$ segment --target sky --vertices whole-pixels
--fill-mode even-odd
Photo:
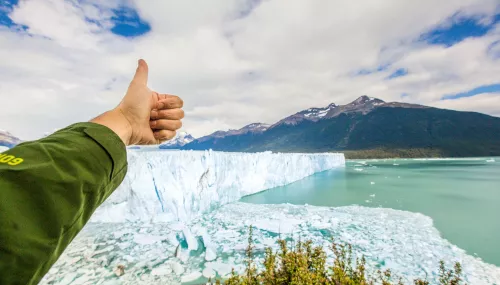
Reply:
[[[23,139],[34,139],[75,122],[87,121],[118,104],[134,73],[138,58],[144,58],[150,66],[149,86],[158,92],[179,95],[184,101],[185,116],[183,130],[197,137],[219,130],[235,129],[254,122],[274,123],[284,117],[307,108],[326,106],[330,103],[347,104],[363,94],[384,100],[415,103],[442,108],[480,112],[500,117],[500,0],[351,0],[213,0],[209,1],[87,0],[0,0],[0,127]]]

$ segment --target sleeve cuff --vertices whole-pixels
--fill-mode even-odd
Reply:
[[[127,159],[126,146],[116,133],[107,127],[99,124],[88,122],[84,123],[77,123],[70,126],[68,128],[82,129],[84,133],[94,140],[103,148],[104,148],[111,158],[113,162],[112,178],[125,167],[127,166]]]

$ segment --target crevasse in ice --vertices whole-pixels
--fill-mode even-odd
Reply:
[[[266,152],[260,153],[230,153],[207,151],[140,151],[128,150],[128,157],[129,166],[127,176],[121,185],[96,212],[93,216],[91,222],[120,222],[141,220],[142,221],[165,222],[177,220],[188,221],[221,205],[236,201],[243,196],[255,193],[278,186],[282,186],[301,179],[312,174],[337,167],[342,167],[346,164],[343,154],[326,153],[322,154],[286,154]]]

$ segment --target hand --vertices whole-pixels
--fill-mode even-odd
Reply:
[[[114,109],[101,115],[91,121],[108,127],[118,134],[126,145],[141,144],[158,144],[174,137],[177,131],[182,125],[180,119],[184,118],[184,113],[182,109],[183,102],[178,96],[163,94],[159,94],[149,89],[147,85],[148,75],[148,67],[145,61],[141,59],[139,61],[135,76],[130,84],[126,94],[118,106]]]
[[[183,102],[178,96],[163,94],[159,94],[150,90],[147,85],[148,77],[148,67],[145,61],[141,59],[138,65],[135,76],[129,86],[127,93],[117,108],[124,116],[128,121],[131,127],[131,134],[129,144],[158,144],[175,136],[176,132],[174,132],[182,126],[180,119],[184,118],[184,113],[182,109]]]

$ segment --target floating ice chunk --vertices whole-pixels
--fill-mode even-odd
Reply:
[[[255,220],[248,224],[248,226],[253,225],[253,227],[271,232],[278,233],[289,233],[294,232],[292,231],[298,227],[296,226],[302,222],[300,220],[292,219],[281,219],[272,217],[271,219],[267,218]]]
[[[165,237],[152,235],[144,234],[135,234],[134,237],[134,242],[138,244],[144,245],[148,245],[160,242],[165,239]]]
[[[205,266],[210,268],[214,270],[221,276],[225,276],[230,273],[233,267],[230,264],[218,261],[213,261],[215,262],[211,262],[205,263]]]
[[[176,275],[180,275],[184,273],[184,269],[182,265],[181,264],[177,262],[173,262],[172,264],[172,268],[174,272]]]
[[[355,171],[363,171],[363,169],[361,168],[354,168]]]
[[[202,277],[202,273],[198,271],[193,271],[195,272],[192,272],[182,276],[181,279],[181,281],[182,283],[189,282],[196,280],[201,277]]]
[[[70,259],[67,263],[68,267],[70,265],[72,265],[80,261],[82,258],[81,256],[77,256],[77,257]]]
[[[202,238],[203,243],[205,247],[205,260],[207,261],[211,261],[217,258],[216,251],[216,246],[213,244],[209,235],[205,228],[197,228],[196,231]]]
[[[376,196],[376,194],[371,194],[370,197],[372,197],[372,198]]]
[[[60,281],[60,284],[69,284],[76,278],[77,274],[76,272],[71,272],[66,274],[65,274],[64,278]]]
[[[133,233],[131,231],[127,230],[119,230],[121,231],[114,232],[113,235],[115,239],[121,238],[123,236],[127,234]]]
[[[166,239],[170,244],[175,245],[179,244],[179,240],[177,238],[176,234],[172,232],[172,233],[167,234]]]
[[[197,250],[198,248],[198,240],[193,235],[190,230],[186,227],[183,230],[183,234],[186,241],[188,245],[188,250]]]
[[[166,264],[162,264],[162,265],[158,267],[153,269],[151,272],[151,274],[157,276],[168,275],[172,273],[172,269],[170,265]]]
[[[182,246],[179,251],[178,255],[176,255],[177,258],[184,263],[188,261],[190,254],[188,250],[184,250],[183,251]]]
[[[217,256],[215,252],[212,248],[206,248],[205,259],[207,261],[211,261],[216,259],[217,257]]]
[[[490,160],[486,160],[486,162],[491,162],[489,163],[494,162],[495,162],[495,159],[488,159]]]
[[[374,185],[376,183],[374,182],[370,182],[371,185]]]
[[[371,203],[373,201],[369,200],[365,200],[366,203]]]
[[[71,285],[80,285],[84,284],[89,281],[89,277],[85,275],[83,275],[79,277],[72,282]]]
[[[392,164],[395,166],[399,166],[400,165],[396,163]]]
[[[48,274],[52,274],[52,275],[57,273],[59,270],[60,269],[56,267],[52,267],[49,271]]]
[[[102,285],[121,285],[122,283],[121,284],[120,280],[107,280],[103,282]],[[60,283],[63,284],[65,283]]]
[[[178,244],[174,252],[174,255],[176,258],[180,258],[181,256],[181,251],[182,249],[180,244]]]
[[[206,278],[214,278],[216,276],[215,271],[211,268],[208,267],[206,268],[202,271],[202,275]]]

